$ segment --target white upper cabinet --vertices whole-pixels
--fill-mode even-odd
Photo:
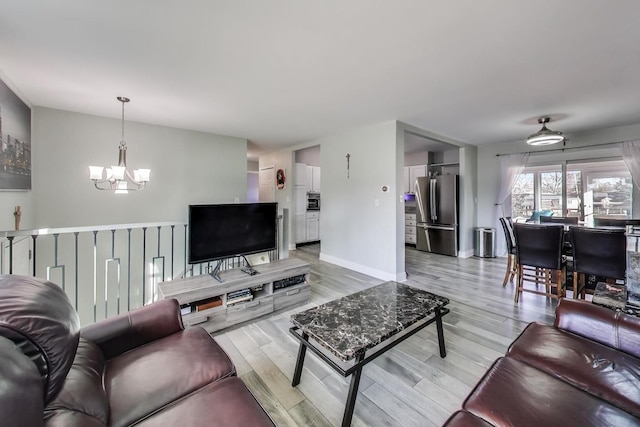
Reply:
[[[427,176],[427,165],[416,165],[408,167],[409,176],[408,185],[408,191],[405,191],[411,193],[415,192],[415,184],[416,178],[421,177]]]
[[[294,185],[297,186],[302,186],[306,187],[307,185],[307,165],[304,163],[295,163],[294,180]]]
[[[321,180],[320,175],[321,175],[320,171],[320,167],[316,166],[307,166],[307,191],[312,192],[320,192],[320,182]]]

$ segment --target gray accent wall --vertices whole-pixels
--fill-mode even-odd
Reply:
[[[33,216],[31,227],[66,227],[92,225],[187,220],[187,205],[201,203],[231,203],[245,200],[247,192],[247,139],[230,137],[126,121],[127,162],[130,169],[145,167],[151,168],[151,181],[144,191],[118,195],[112,192],[96,190],[88,177],[88,165],[109,166],[117,163],[121,131],[121,120],[38,107],[33,109],[33,189],[30,195],[31,206],[27,206],[26,213]]]

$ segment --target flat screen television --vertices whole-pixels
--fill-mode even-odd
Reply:
[[[189,264],[220,260],[231,257],[247,255],[277,249],[277,203],[241,203],[231,204],[189,205],[188,232],[188,260]]]

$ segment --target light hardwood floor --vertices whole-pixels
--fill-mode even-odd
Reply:
[[[473,257],[465,259],[429,254],[406,247],[407,284],[447,297],[451,300],[449,307],[451,311],[444,319],[447,358],[439,358],[435,325],[427,327],[364,367],[352,426],[439,426],[454,412],[494,360],[505,353],[509,345],[530,321],[552,323],[556,301],[539,295],[524,294],[517,305],[513,303],[514,283],[502,286],[507,258],[486,259]],[[216,333],[215,337],[234,361],[239,375],[279,426],[335,426],[341,423],[350,378],[343,378],[309,352],[306,358],[301,383],[295,389],[290,385],[299,345],[288,332],[291,314],[383,282],[374,278],[318,260],[319,244],[301,247],[289,254],[311,263],[311,302],[307,305],[273,315],[242,326]]]

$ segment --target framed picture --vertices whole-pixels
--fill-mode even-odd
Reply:
[[[29,107],[0,79],[0,190],[31,190],[31,112]]]

